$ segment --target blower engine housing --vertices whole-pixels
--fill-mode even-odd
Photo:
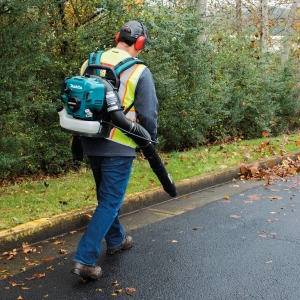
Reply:
[[[105,87],[100,77],[91,77],[88,75],[84,76],[75,76],[71,78],[66,78],[63,83],[61,94],[61,99],[65,104],[66,110],[68,114],[77,119],[84,120],[92,121],[97,120],[99,114],[102,110],[105,104]]]

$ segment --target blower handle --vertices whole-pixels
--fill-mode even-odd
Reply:
[[[113,81],[114,83],[113,82],[114,89],[118,90],[120,86],[120,81],[119,77],[115,71],[115,69],[111,67],[105,65],[97,64],[91,64],[87,66],[84,73],[84,77],[85,75],[89,75],[89,72],[86,71],[93,70],[97,69],[102,70],[110,71],[114,78],[108,78],[105,76],[102,76],[107,80],[110,82]],[[101,76],[99,76],[99,77],[103,77]]]

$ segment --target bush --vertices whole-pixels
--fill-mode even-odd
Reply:
[[[249,33],[238,36],[224,30],[221,36],[217,31],[208,36],[206,43],[201,43],[198,37],[204,28],[193,7],[183,6],[171,8],[158,4],[154,6],[145,2],[143,6],[137,5],[132,1],[103,0],[99,1],[88,0],[73,8],[64,1],[29,0],[25,2],[12,0],[0,5],[2,21],[0,26],[2,71],[0,75],[1,94],[0,99],[2,106],[0,113],[0,179],[26,174],[35,173],[40,170],[50,173],[60,173],[76,166],[72,160],[70,150],[70,135],[61,132],[55,107],[61,103],[59,96],[61,82],[65,77],[78,74],[81,65],[89,53],[97,49],[108,49],[114,45],[114,36],[123,23],[131,19],[140,19],[148,28],[153,45],[142,52],[141,57],[148,65],[153,74],[159,101],[159,148],[164,151],[181,150],[228,137],[257,138],[264,130],[274,135],[298,129],[299,108],[296,65],[293,61],[282,68],[277,53],[261,56],[258,44],[249,43]]]

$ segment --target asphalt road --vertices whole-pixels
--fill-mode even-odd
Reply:
[[[135,241],[134,247],[115,256],[100,255],[99,264],[104,272],[103,278],[95,281],[85,281],[70,273],[73,255],[82,232],[78,231],[28,247],[26,254],[19,250],[9,261],[8,255],[2,256],[0,262],[0,299],[15,299],[33,300],[40,299],[89,299],[142,299],[149,300],[160,299],[169,300],[186,299],[223,300],[242,299],[300,299],[300,259],[299,250],[300,190],[299,181],[296,177],[278,181],[268,186],[263,186],[264,182],[234,182],[179,198],[123,217],[122,220],[128,234],[132,235]]]

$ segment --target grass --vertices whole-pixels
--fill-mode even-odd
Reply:
[[[58,178],[49,178],[38,181],[26,180],[19,184],[13,184],[0,188],[0,200],[2,216],[0,223],[0,230],[4,230],[29,221],[51,216],[79,208],[92,205],[96,203],[94,182],[92,174],[88,166],[84,162],[76,173],[69,173]],[[242,163],[250,163],[258,159],[282,153],[287,153],[300,149],[300,134],[293,134],[288,136],[286,135],[275,138],[265,138],[248,141],[238,141],[225,143],[213,146],[202,147],[183,152],[173,152],[166,154],[161,154],[161,157],[165,163],[168,171],[172,176],[173,180],[175,181],[214,171],[219,170]],[[139,156],[134,161],[132,173],[127,191],[128,194],[145,190],[160,185],[146,160]]]

